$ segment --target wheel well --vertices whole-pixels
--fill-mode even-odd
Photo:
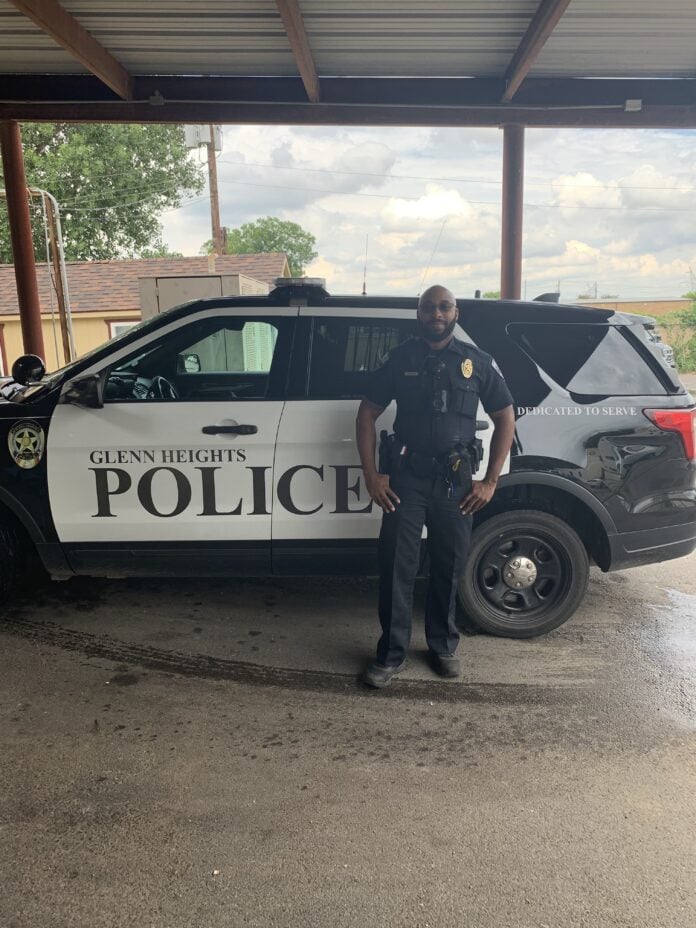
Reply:
[[[11,528],[17,540],[19,548],[24,554],[36,550],[28,532],[22,523],[13,511],[7,506],[0,501],[0,521]]]
[[[518,484],[513,486],[504,487],[497,491],[492,502],[483,509],[474,517],[476,525],[482,524],[494,515],[516,509],[532,509],[546,512],[560,518],[576,531],[584,545],[591,560],[603,570],[607,570],[610,563],[610,548],[606,530],[599,519],[588,506],[571,494],[555,487],[544,486],[536,484]]]

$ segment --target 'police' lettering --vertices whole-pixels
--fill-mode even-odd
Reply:
[[[371,511],[372,507],[372,500],[370,500],[366,506],[360,509],[349,509],[349,503],[348,494],[353,493],[358,500],[360,496],[360,476],[350,487],[348,484],[348,475],[351,470],[361,470],[360,465],[340,465],[336,466],[332,465],[332,469],[336,471],[336,507],[331,514],[367,513]]]
[[[110,508],[110,496],[122,494],[130,489],[132,481],[128,472],[119,468],[89,468],[95,474],[98,512],[91,517],[115,517]],[[109,489],[109,474],[115,474],[117,481],[116,487],[112,490]]]
[[[112,497],[123,495],[134,488],[143,511],[158,518],[172,518],[180,515],[190,507],[199,481],[172,466],[157,466],[147,470],[137,478],[137,486],[128,471],[117,467],[89,467],[95,474],[97,502],[97,511],[92,517],[116,517],[117,513],[112,512]],[[195,516],[213,517],[220,516],[271,516],[266,475],[273,469],[269,466],[247,466],[230,478],[230,472],[226,467],[205,465],[193,468],[200,473],[200,497],[196,491],[195,505],[202,506]],[[324,465],[299,464],[290,468],[278,477],[276,492],[279,504],[289,513],[299,516],[312,516],[324,508],[322,485],[324,478]],[[351,484],[354,471],[360,471],[360,465],[330,465],[335,474],[335,505],[332,514],[369,514],[373,508],[372,500],[360,507],[362,486],[359,474]],[[320,483],[307,493],[309,500],[317,500],[317,505],[312,508],[301,508],[293,498],[293,482],[300,471],[310,471],[319,476]],[[232,489],[238,501],[230,510],[218,505],[217,492],[229,493]],[[168,504],[169,496],[162,497],[167,483],[175,493]],[[240,485],[239,479],[244,471],[251,476],[251,488],[248,475]],[[170,505],[170,511],[163,511],[163,505]],[[160,473],[172,476],[157,478]],[[358,507],[351,507],[357,501]]]
[[[197,515],[202,516],[240,515],[242,510],[242,500],[240,499],[238,504],[234,509],[224,512],[217,511],[216,505],[215,472],[222,468],[219,467],[197,467],[195,469],[201,472],[203,503],[203,510]]]
[[[319,475],[323,482],[324,471],[323,466],[317,467],[310,465],[297,465],[286,471],[280,478],[278,482],[277,491],[278,498],[283,507],[292,514],[301,515],[312,515],[319,511],[324,505],[320,504],[313,509],[307,510],[302,510],[298,508],[292,500],[291,491],[291,483],[296,473],[302,470],[309,470],[313,471]]]
[[[253,504],[253,508],[249,515],[271,515],[267,508],[266,495],[266,484],[265,473],[270,470],[270,467],[253,466],[245,468],[252,472]]]
[[[145,472],[139,480],[137,491],[138,497],[143,508],[152,515],[164,518],[170,518],[181,514],[188,506],[191,500],[192,492],[190,483],[183,473],[175,468],[167,467],[155,467]],[[155,506],[152,495],[152,485],[155,475],[161,472],[167,472],[172,474],[176,482],[177,496],[177,501],[173,511],[166,513],[158,511]]]

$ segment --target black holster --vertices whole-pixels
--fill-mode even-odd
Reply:
[[[399,467],[400,455],[403,445],[394,434],[390,434],[385,430],[381,430],[378,448],[378,470],[380,474],[393,475]]]
[[[471,455],[468,448],[458,447],[450,451],[447,456],[447,479],[449,484],[453,487],[460,488],[467,492],[472,489],[473,471],[471,460]]]

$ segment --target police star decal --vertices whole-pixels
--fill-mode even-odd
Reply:
[[[13,425],[8,435],[8,446],[10,454],[15,464],[22,469],[31,469],[37,466],[43,456],[45,444],[45,438],[44,431],[40,424],[33,420],[21,420]]]

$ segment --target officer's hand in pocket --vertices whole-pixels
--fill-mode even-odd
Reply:
[[[390,485],[389,476],[378,473],[365,477],[367,490],[370,496],[375,503],[381,507],[384,512],[394,512],[396,507],[400,502],[398,497]]]
[[[483,508],[491,499],[494,494],[496,486],[495,482],[484,480],[478,481],[474,480],[472,484],[472,489],[460,502],[459,506],[462,514],[471,514]]]

